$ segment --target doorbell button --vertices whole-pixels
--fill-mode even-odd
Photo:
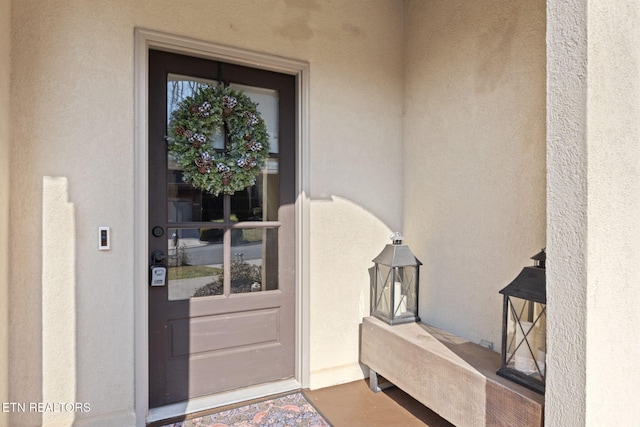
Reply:
[[[100,226],[98,231],[99,231],[98,235],[99,243],[99,250],[103,251],[105,250],[109,250],[110,248],[110,227],[106,226]]]

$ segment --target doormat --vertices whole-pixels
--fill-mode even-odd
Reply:
[[[163,427],[258,427],[262,426],[285,427],[333,427],[305,397],[301,392],[295,393],[211,414],[187,420],[164,425]]]

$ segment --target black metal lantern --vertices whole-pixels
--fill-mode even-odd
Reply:
[[[503,296],[503,319],[501,365],[497,374],[542,394],[545,392],[546,323],[546,278],[545,269],[546,255],[544,249],[530,259],[536,260],[533,267],[525,267],[521,272],[510,284],[500,291]]]
[[[418,308],[419,266],[423,264],[414,256],[408,246],[402,244],[402,236],[398,233],[394,233],[391,237],[393,244],[386,245],[382,252],[373,260],[375,264],[371,271],[371,315],[391,325],[413,322],[419,321]]]

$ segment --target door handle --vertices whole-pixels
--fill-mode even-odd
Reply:
[[[161,251],[160,250],[156,250],[152,252],[151,257],[152,263],[158,265],[156,264],[161,264],[164,259],[166,259],[166,255]]]

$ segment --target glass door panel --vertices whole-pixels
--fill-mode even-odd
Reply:
[[[218,82],[208,79],[203,79],[195,77],[169,73],[167,79],[167,126],[171,117],[171,113],[178,108],[180,102],[186,98],[195,94],[199,88],[206,86],[217,86]],[[219,132],[210,138],[210,143],[217,149],[224,149],[224,137],[223,132]]]
[[[278,139],[279,131],[278,121],[279,95],[277,90],[232,83],[228,86],[241,91],[251,98],[251,100],[257,104],[257,108],[261,115],[265,123],[269,137],[270,153],[279,153],[279,143]]]
[[[231,293],[240,293],[255,292],[278,289],[277,270],[278,230],[274,228],[243,228],[241,229],[232,229],[231,289]],[[233,238],[235,232],[240,232],[235,234],[236,238]]]
[[[177,227],[169,229],[168,237],[169,263],[168,300],[177,300],[273,290],[278,289],[278,212],[280,187],[279,170],[279,123],[278,119],[279,95],[277,90],[231,83],[232,87],[242,91],[256,103],[266,125],[269,136],[270,156],[264,168],[256,178],[256,184],[230,195],[214,196],[207,192],[197,189],[183,181],[181,167],[170,153],[167,158],[167,219]],[[167,126],[173,112],[184,99],[195,94],[199,88],[209,85],[218,85],[217,81],[177,74],[167,74]],[[225,149],[225,130],[221,128],[217,135],[212,136],[209,140],[214,149],[221,151]],[[254,222],[258,223],[237,227],[243,222]],[[194,223],[202,223],[197,229]]]
[[[197,297],[224,295],[224,230],[213,228],[170,228],[168,247],[168,300],[182,300]],[[278,228],[233,228],[229,230],[231,237],[230,294],[266,291],[278,289],[277,271],[278,239]]]
[[[256,179],[256,184],[249,187],[243,192],[237,192],[231,196],[231,215],[239,221],[278,221],[279,191],[279,162],[278,158],[269,158],[263,170]]]
[[[168,152],[167,163],[167,184],[168,218],[169,222],[194,222],[218,220],[222,219],[221,197],[216,198],[193,187],[182,180],[182,171],[172,154]],[[217,81],[169,73],[167,79],[167,125],[168,127],[172,112],[177,109],[181,101],[190,96],[194,95],[198,89],[207,85],[217,85]],[[222,129],[210,138],[209,142],[216,149],[224,149],[225,144],[224,133]],[[214,208],[217,204],[219,209]]]
[[[169,228],[168,233],[169,240],[168,245],[168,300],[182,300],[197,297],[223,295],[223,282],[224,278],[223,259],[223,229],[187,228],[181,229]]]

